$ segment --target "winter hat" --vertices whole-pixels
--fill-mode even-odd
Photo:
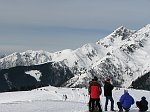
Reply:
[[[95,81],[99,80],[98,79],[95,75],[93,80]]]
[[[141,99],[144,100],[146,100],[146,97],[143,96]]]
[[[128,93],[128,89],[127,91],[125,88],[124,93]]]
[[[107,78],[106,81],[109,82],[110,82],[110,78]]]

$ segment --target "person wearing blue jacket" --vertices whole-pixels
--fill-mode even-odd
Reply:
[[[122,112],[124,108],[125,112],[128,112],[130,109],[131,105],[135,104],[134,103],[134,100],[132,96],[130,95],[129,94],[127,90],[124,90],[124,93],[121,97],[119,102],[117,102],[118,108],[119,108],[119,112]]]

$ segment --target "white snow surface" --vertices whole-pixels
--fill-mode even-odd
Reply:
[[[42,76],[41,72],[37,70],[30,70],[32,71],[27,71],[24,73],[28,74],[33,77],[38,81],[40,81],[40,77]]]
[[[0,93],[0,112],[45,112],[84,112],[88,110],[88,105],[89,97],[87,89],[82,88],[58,88],[50,86],[46,87],[40,88],[30,91],[28,91],[12,92]],[[145,96],[147,99],[147,101],[150,101],[150,91],[128,89],[130,95],[132,95],[136,102],[140,100],[142,96]],[[116,87],[113,91],[113,95],[115,103],[115,110],[118,110],[117,107],[116,103],[119,99],[121,95],[122,95],[124,90],[123,88],[119,89],[116,89]],[[105,98],[102,93],[101,98],[101,105],[104,110]],[[132,104],[131,111],[129,112],[137,112],[138,110],[135,104],[133,106]],[[65,95],[67,95],[67,99],[65,100],[64,94]],[[110,109],[110,103],[109,101],[108,109]],[[149,102],[149,106],[150,108],[150,104]]]

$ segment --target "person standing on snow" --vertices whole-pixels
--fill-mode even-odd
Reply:
[[[89,91],[90,98],[89,103],[89,111],[92,112],[94,110],[95,104],[96,102],[96,107],[100,108],[99,109],[99,112],[103,112],[102,111],[100,104],[100,96],[102,92],[101,86],[98,82],[98,79],[95,75],[94,80],[93,78],[91,82],[90,80],[88,91]]]
[[[111,102],[111,111],[114,111],[114,101],[112,95],[112,91],[114,87],[110,82],[110,81],[109,77],[108,79],[106,79],[104,86],[104,95],[106,98],[105,107],[105,111],[107,111],[107,107],[109,99]]]
[[[134,100],[132,96],[130,95],[129,94],[127,90],[124,90],[124,93],[121,97],[119,102],[117,102],[118,108],[119,108],[119,112],[122,112],[124,108],[125,112],[128,112],[130,109],[131,105],[135,104],[134,103]]]
[[[136,104],[140,111],[147,111],[148,109],[148,100],[147,102],[146,97],[143,96],[141,99],[141,101],[137,101]]]

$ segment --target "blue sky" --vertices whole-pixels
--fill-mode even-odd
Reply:
[[[149,4],[150,6],[150,0],[0,0],[0,55],[5,53],[9,54],[13,52],[22,52],[28,50],[43,50],[53,52],[65,49],[76,49],[87,43],[94,43],[98,40],[105,37],[109,34],[114,30],[120,26],[124,26],[130,29],[134,29],[136,30],[141,28],[147,24],[150,24],[150,9]]]

